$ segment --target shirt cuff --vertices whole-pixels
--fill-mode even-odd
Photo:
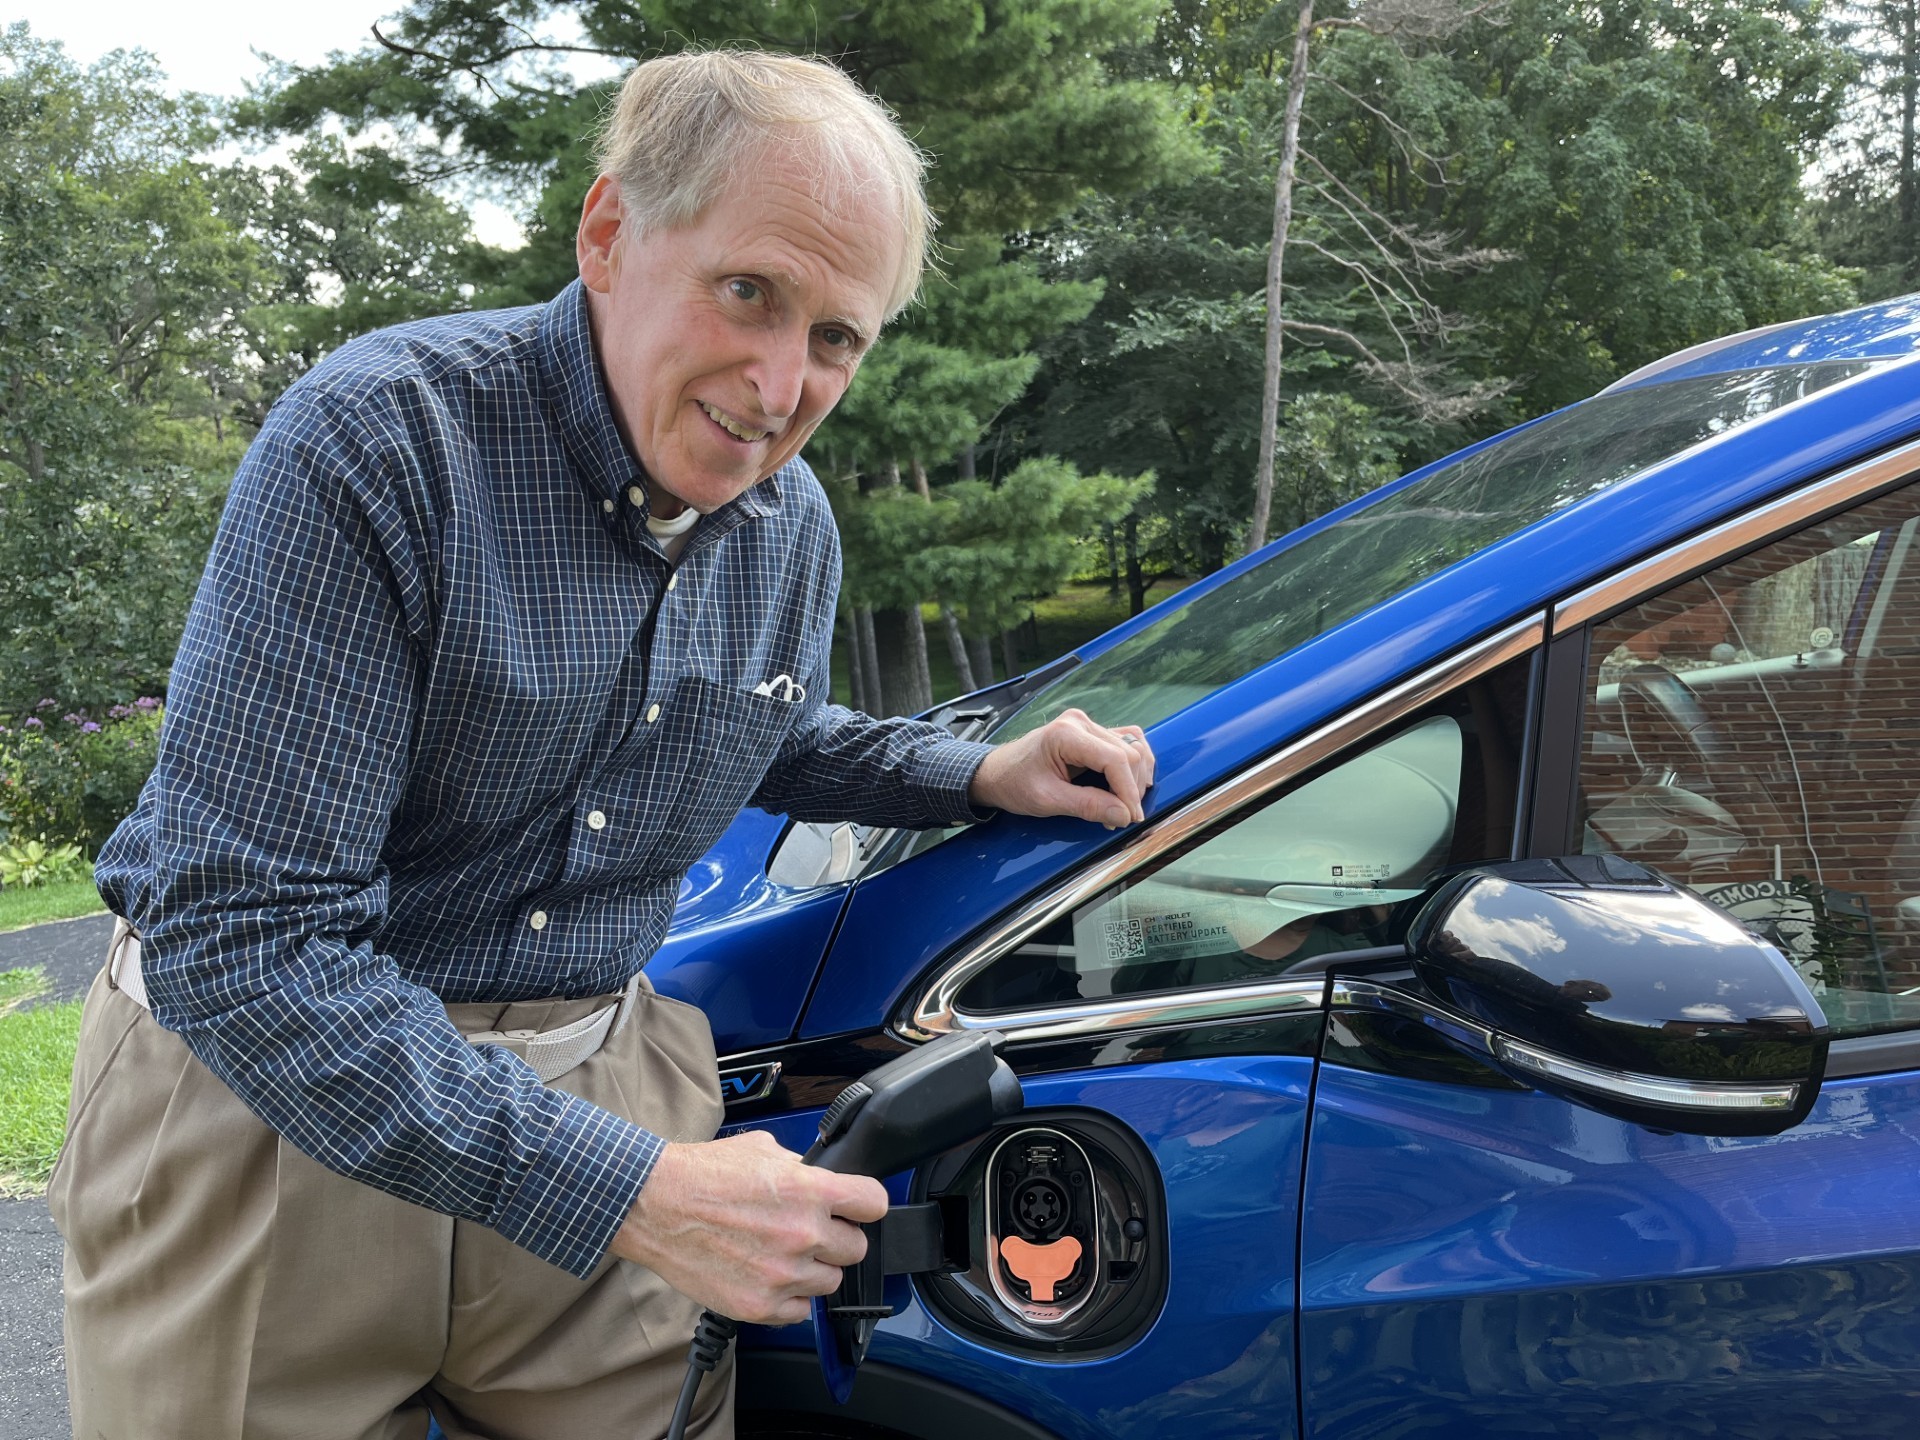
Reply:
[[[943,739],[917,752],[906,767],[906,782],[917,793],[935,825],[960,825],[985,822],[996,811],[974,807],[968,796],[968,790],[979,767],[994,747],[986,743]]]
[[[587,1101],[560,1091],[546,1092],[563,1103],[548,1140],[491,1227],[509,1241],[578,1278],[586,1278],[604,1258],[664,1149],[664,1139]]]

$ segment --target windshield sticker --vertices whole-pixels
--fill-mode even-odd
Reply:
[[[1393,866],[1384,863],[1368,864],[1349,864],[1332,864],[1330,871],[1331,877],[1351,883],[1369,881],[1378,882],[1390,879],[1395,872]]]
[[[1246,903],[1226,899],[1185,904],[1164,908],[1141,904],[1124,894],[1099,912],[1097,937],[1085,934],[1085,924],[1076,944],[1081,954],[1095,953],[1109,966],[1132,962],[1173,960],[1232,952],[1238,948],[1229,924],[1235,908],[1246,909]],[[1097,938],[1097,949],[1086,941]]]

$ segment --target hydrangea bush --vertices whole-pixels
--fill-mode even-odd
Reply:
[[[162,716],[161,701],[144,696],[131,704],[114,706],[98,719],[83,709],[66,709],[53,699],[44,699],[29,713],[0,726],[0,839],[79,845],[88,855],[95,854],[121,819],[132,810],[155,761]]]

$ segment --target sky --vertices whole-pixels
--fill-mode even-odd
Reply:
[[[167,74],[170,87],[228,97],[240,95],[248,81],[261,77],[266,66],[259,54],[310,66],[323,60],[330,51],[356,49],[370,37],[369,26],[404,7],[404,0],[268,0],[39,0],[0,0],[0,27],[24,19],[36,36],[60,41],[74,61],[87,65],[112,49],[143,49],[153,54]],[[471,206],[479,239],[494,244],[520,244],[520,228],[506,209],[484,200]]]

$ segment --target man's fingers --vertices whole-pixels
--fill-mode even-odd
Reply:
[[[891,1204],[885,1188],[878,1180],[863,1175],[843,1175],[836,1172],[820,1170],[812,1172],[826,1182],[828,1208],[831,1214],[846,1220],[864,1223],[878,1220],[884,1217]]]
[[[1110,802],[1096,808],[1087,818],[1114,826],[1137,823],[1144,819],[1144,793],[1151,776],[1152,753],[1138,727],[1130,726],[1113,729],[1097,726],[1082,715],[1066,743],[1074,745],[1081,753],[1068,757],[1071,763],[1100,772],[1114,801],[1118,801],[1118,808]]]
[[[829,1266],[844,1267],[858,1263],[865,1256],[867,1249],[867,1236],[858,1226],[843,1220],[829,1221],[824,1234],[812,1253],[815,1259]]]

